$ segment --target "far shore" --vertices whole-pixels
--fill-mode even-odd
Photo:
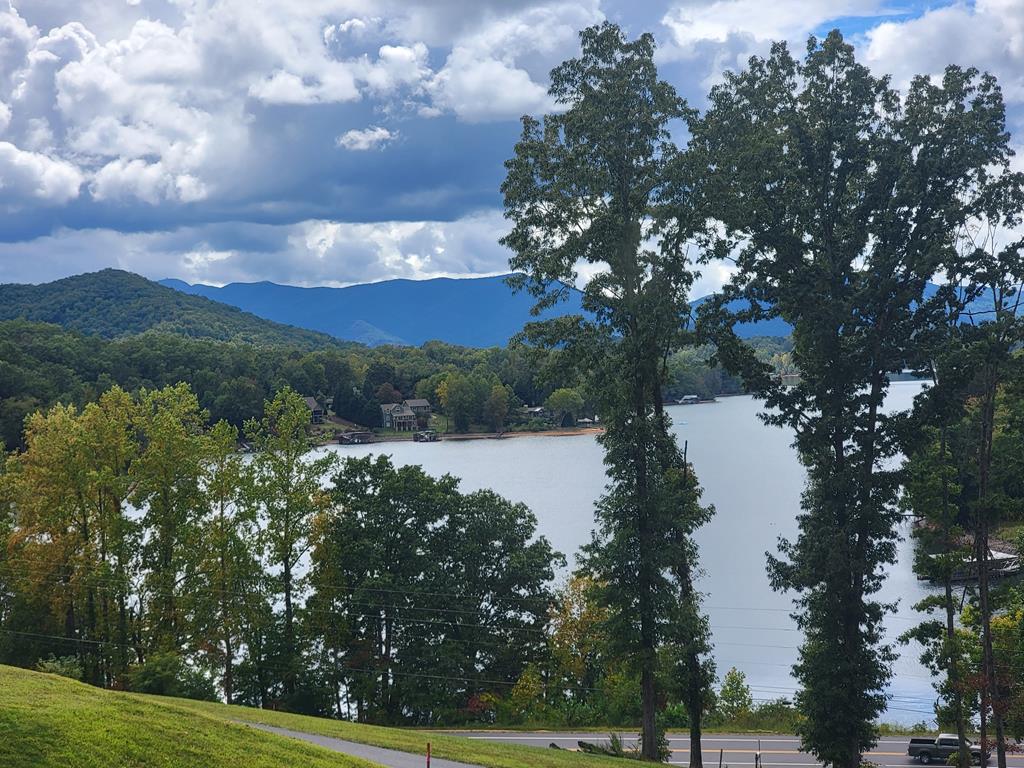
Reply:
[[[601,434],[605,431],[602,427],[573,427],[575,428],[553,429],[534,431],[509,431],[501,433],[438,433],[438,442],[447,441],[460,441],[552,436],[566,437]],[[398,442],[413,442],[413,432],[399,434],[377,435],[361,445]],[[336,438],[322,445],[338,444]]]

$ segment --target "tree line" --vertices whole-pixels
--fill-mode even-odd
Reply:
[[[959,514],[969,520],[978,579],[977,602],[960,619],[980,633],[979,712],[983,742],[991,716],[1000,768],[1005,767],[1008,679],[996,669],[993,624],[1011,615],[995,616],[989,581],[989,529],[1006,498],[995,492],[993,470],[999,391],[1019,364],[1022,242],[1012,234],[1021,223],[1024,177],[1013,169],[1002,95],[993,76],[951,65],[937,78],[916,76],[902,94],[862,64],[838,31],[810,40],[801,59],[780,42],[713,86],[703,115],[685,103],[657,73],[652,35],[629,39],[612,23],[581,32],[581,55],[553,69],[549,94],[561,111],[541,117],[526,116],[502,189],[512,230],[501,242],[511,249],[517,285],[533,293],[539,309],[557,303],[587,264],[582,307],[591,314],[528,325],[526,334],[535,344],[560,351],[559,363],[586,377],[598,398],[609,485],[596,510],[598,529],[586,553],[611,635],[640,678],[642,757],[653,760],[665,756],[659,703],[674,684],[688,705],[692,767],[699,768],[702,703],[713,679],[708,628],[693,581],[700,568],[692,534],[714,511],[700,504],[700,487],[668,428],[663,395],[673,353],[711,343],[714,360],[766,404],[765,421],[791,429],[808,479],[798,516],[799,534],[767,559],[772,586],[794,595],[794,615],[804,636],[795,668],[801,745],[827,765],[857,768],[876,741],[895,655],[882,620],[894,608],[876,599],[888,566],[895,562],[907,454],[916,455],[922,425],[939,431],[940,458],[950,456],[952,419],[975,415],[959,461],[976,468],[977,480]],[[913,368],[932,373],[935,384],[910,414],[888,412],[884,404],[891,378]],[[792,329],[792,346],[768,361],[737,336],[738,324],[783,319]],[[694,322],[686,300],[697,266],[713,262],[728,264],[731,276],[722,292],[701,305]],[[952,516],[954,469],[939,459],[943,508]],[[674,680],[657,675],[662,653],[676,658]],[[687,145],[672,141],[680,124],[686,127]],[[947,613],[947,635],[956,634],[955,618]],[[944,642],[941,660],[955,655]]]
[[[5,456],[0,484],[0,663],[33,667],[108,688],[207,699],[385,724],[536,723],[573,726],[635,723],[639,716],[635,673],[625,666],[607,629],[591,575],[580,571],[556,589],[553,578],[566,562],[537,531],[531,510],[486,490],[464,494],[453,476],[432,478],[415,466],[396,466],[385,456],[338,460],[337,454],[311,450],[308,410],[299,394],[283,389],[243,431],[255,452],[238,453],[236,429],[224,421],[212,423],[186,384],[132,395],[115,386],[83,409],[61,404],[28,419],[22,449]],[[796,715],[784,701],[757,706],[735,671],[726,676],[722,699],[709,699],[708,716],[724,722],[776,722]],[[671,702],[667,723],[686,725],[688,712],[681,700]],[[662,652],[657,675],[673,681],[675,658]]]
[[[226,701],[384,722],[438,723],[467,718],[481,696],[506,694],[528,665],[542,658],[554,569],[564,562],[543,537],[535,537],[536,521],[528,509],[488,491],[461,493],[455,477],[431,478],[415,467],[396,467],[385,457],[337,461],[336,453],[310,453],[308,409],[299,394],[284,388],[243,431],[255,453],[239,454],[237,432],[223,420],[212,425],[193,392],[183,384],[132,396],[116,386],[82,409],[61,405],[31,416],[26,426],[23,449],[7,456],[2,477],[4,547],[0,568],[0,661],[28,666],[53,664],[94,685],[205,698],[221,695]]]
[[[83,407],[115,384],[130,392],[188,382],[214,421],[224,420],[241,430],[246,420],[260,416],[263,401],[287,385],[303,395],[335,400],[335,410],[344,418],[368,428],[380,425],[380,403],[423,396],[442,412],[451,411],[453,422],[491,427],[522,405],[542,405],[556,388],[580,388],[581,380],[558,373],[554,365],[555,353],[519,345],[490,349],[465,348],[433,341],[418,347],[365,347],[357,344],[325,346],[314,350],[286,345],[197,338],[156,331],[110,340],[47,324],[12,320],[0,322],[0,441],[13,448],[21,445],[24,421],[31,413],[59,402]],[[739,381],[707,363],[708,350],[696,357],[682,356],[673,360],[673,373],[668,384],[672,396],[694,393],[705,396],[742,391]],[[443,398],[438,391],[439,383],[449,377],[455,384]],[[754,342],[769,351],[786,342],[764,339]]]

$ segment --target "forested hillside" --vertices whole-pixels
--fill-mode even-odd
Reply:
[[[486,422],[487,403],[498,386],[504,391],[506,409],[543,403],[556,388],[575,388],[580,384],[551,365],[558,353],[524,347],[477,349],[432,342],[419,347],[324,346],[312,350],[294,346],[198,338],[157,331],[111,339],[88,335],[50,324],[0,320],[0,441],[10,448],[20,445],[24,417],[57,402],[82,406],[116,384],[131,392],[187,382],[215,421],[223,419],[238,427],[261,411],[264,402],[286,384],[304,395],[336,397],[335,407],[347,420],[375,427],[379,404],[400,397],[426,397],[442,412],[446,409],[437,390],[443,390],[451,408],[465,408],[469,421]],[[709,347],[675,352],[669,362],[668,398],[694,393],[704,397],[742,392],[739,380],[708,364]],[[750,339],[762,358],[781,372],[791,372],[788,339]]]
[[[154,330],[196,338],[243,341],[261,344],[285,344],[304,349],[309,349],[338,344],[333,338],[325,334],[284,325],[261,318],[230,306],[201,297],[184,294],[125,271],[108,269],[99,272],[79,275],[40,285],[0,284],[0,320],[22,319],[56,324],[87,334],[116,338]]]

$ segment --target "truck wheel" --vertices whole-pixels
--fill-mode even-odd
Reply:
[[[919,754],[919,760],[922,764],[927,765],[931,762],[931,757],[930,752],[924,751]]]

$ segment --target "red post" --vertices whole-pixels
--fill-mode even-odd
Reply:
[[[430,768],[431,758],[431,746],[430,742],[427,743],[426,762],[426,768]]]

